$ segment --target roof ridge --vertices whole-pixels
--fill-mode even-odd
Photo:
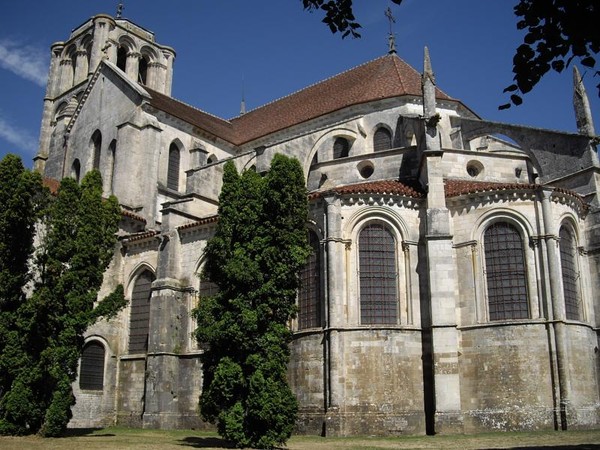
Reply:
[[[320,80],[302,88],[285,95],[272,100],[262,105],[248,111],[244,114],[233,117],[229,121],[241,118],[256,111],[303,92],[316,86],[329,81],[335,78],[346,74],[367,65],[388,57],[394,57],[401,59],[396,55],[390,55],[386,54],[352,67],[343,71]],[[406,64],[412,68],[407,62]]]

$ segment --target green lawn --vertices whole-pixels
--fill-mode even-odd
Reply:
[[[600,450],[600,430],[587,431],[508,433],[496,433],[472,435],[432,436],[415,436],[380,438],[373,437],[325,438],[310,436],[295,436],[290,439],[287,448],[300,450],[353,449],[440,449],[448,450],[491,449],[514,449],[528,447],[562,450]],[[112,427],[100,430],[71,430],[68,436],[63,438],[44,439],[35,436],[23,437],[0,437],[0,450],[67,450],[130,449],[160,450],[165,449],[215,449],[232,448],[215,434],[190,430],[146,430],[116,427]]]

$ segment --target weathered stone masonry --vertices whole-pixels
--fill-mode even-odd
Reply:
[[[600,425],[600,357],[598,335],[600,315],[600,170],[590,109],[580,76],[575,72],[575,108],[579,133],[568,133],[486,121],[437,87],[428,53],[421,75],[393,52],[230,120],[219,119],[170,97],[175,50],[157,43],[153,34],[128,20],[99,14],[77,27],[65,41],[53,45],[36,168],[50,178],[77,177],[96,167],[103,173],[105,195],[117,194],[123,209],[119,242],[100,295],[123,283],[130,304],[116,319],[94,325],[88,331],[82,357],[95,374],[94,383],[76,381],[73,428],[119,424],[154,428],[205,427],[196,413],[202,384],[201,347],[193,339],[192,308],[215,287],[199,281],[205,244],[214,232],[223,162],[232,159],[240,170],[266,171],[276,152],[298,157],[305,169],[310,205],[309,230],[316,253],[303,273],[298,318],[294,320],[289,379],[300,405],[298,432],[329,435],[378,434],[384,435],[513,430],[591,428]]]

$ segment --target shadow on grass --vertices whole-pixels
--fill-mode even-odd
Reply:
[[[236,448],[234,444],[221,438],[215,437],[187,437],[178,441],[179,445],[192,447],[195,448]]]
[[[542,450],[600,450],[600,444],[580,444],[566,445],[560,444],[562,445],[548,445],[538,446],[516,447],[511,447],[495,448],[492,450],[533,450],[531,449]]]
[[[109,437],[116,435],[112,433],[97,433],[104,428],[70,428],[66,430],[66,431],[63,437],[67,438],[70,437],[79,437],[83,436],[96,437]]]

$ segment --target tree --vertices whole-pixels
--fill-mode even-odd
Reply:
[[[513,61],[514,82],[503,91],[510,93],[510,103],[502,105],[498,109],[510,108],[511,104],[518,105],[522,103],[522,98],[517,92],[524,94],[531,90],[550,69],[560,73],[577,57],[583,66],[593,69],[597,63],[593,56],[600,51],[600,33],[597,28],[600,21],[600,4],[595,0],[522,0],[514,7],[515,15],[521,19],[516,23],[519,30],[528,29],[523,42],[517,49]],[[600,95],[600,82],[598,87]]]
[[[75,180],[67,178],[62,181],[57,194],[48,204],[38,224],[40,242],[31,267],[35,278],[31,295],[23,299],[15,310],[11,330],[19,339],[10,342],[10,350],[0,356],[0,360],[14,364],[9,387],[0,399],[0,434],[26,434],[39,432],[43,436],[59,436],[64,432],[71,417],[71,407],[74,403],[71,385],[76,379],[77,366],[83,344],[83,336],[87,328],[101,317],[111,318],[125,305],[122,285],[100,302],[96,302],[104,273],[112,257],[121,210],[115,197],[102,200],[102,182],[99,172],[93,171],[85,176],[80,187]]]
[[[299,161],[275,154],[269,172],[263,177],[250,170],[239,175],[231,161],[225,165],[222,191],[219,200],[219,220],[216,234],[207,244],[203,277],[217,284],[219,291],[216,295],[202,299],[194,314],[198,323],[196,338],[206,350],[202,356],[203,370],[203,389],[200,399],[200,412],[204,419],[217,425],[220,435],[241,447],[271,448],[284,444],[291,434],[297,414],[297,402],[288,385],[286,376],[291,336],[289,321],[296,313],[295,299],[298,286],[298,274],[310,251],[306,238],[307,198],[303,174]]]
[[[10,387],[16,368],[20,366],[19,353],[14,353],[20,337],[15,327],[17,310],[25,298],[24,286],[30,281],[30,273],[28,263],[32,255],[34,247],[35,224],[38,217],[39,208],[44,197],[40,174],[30,172],[25,169],[20,158],[9,153],[0,163],[0,228],[0,399]]]

